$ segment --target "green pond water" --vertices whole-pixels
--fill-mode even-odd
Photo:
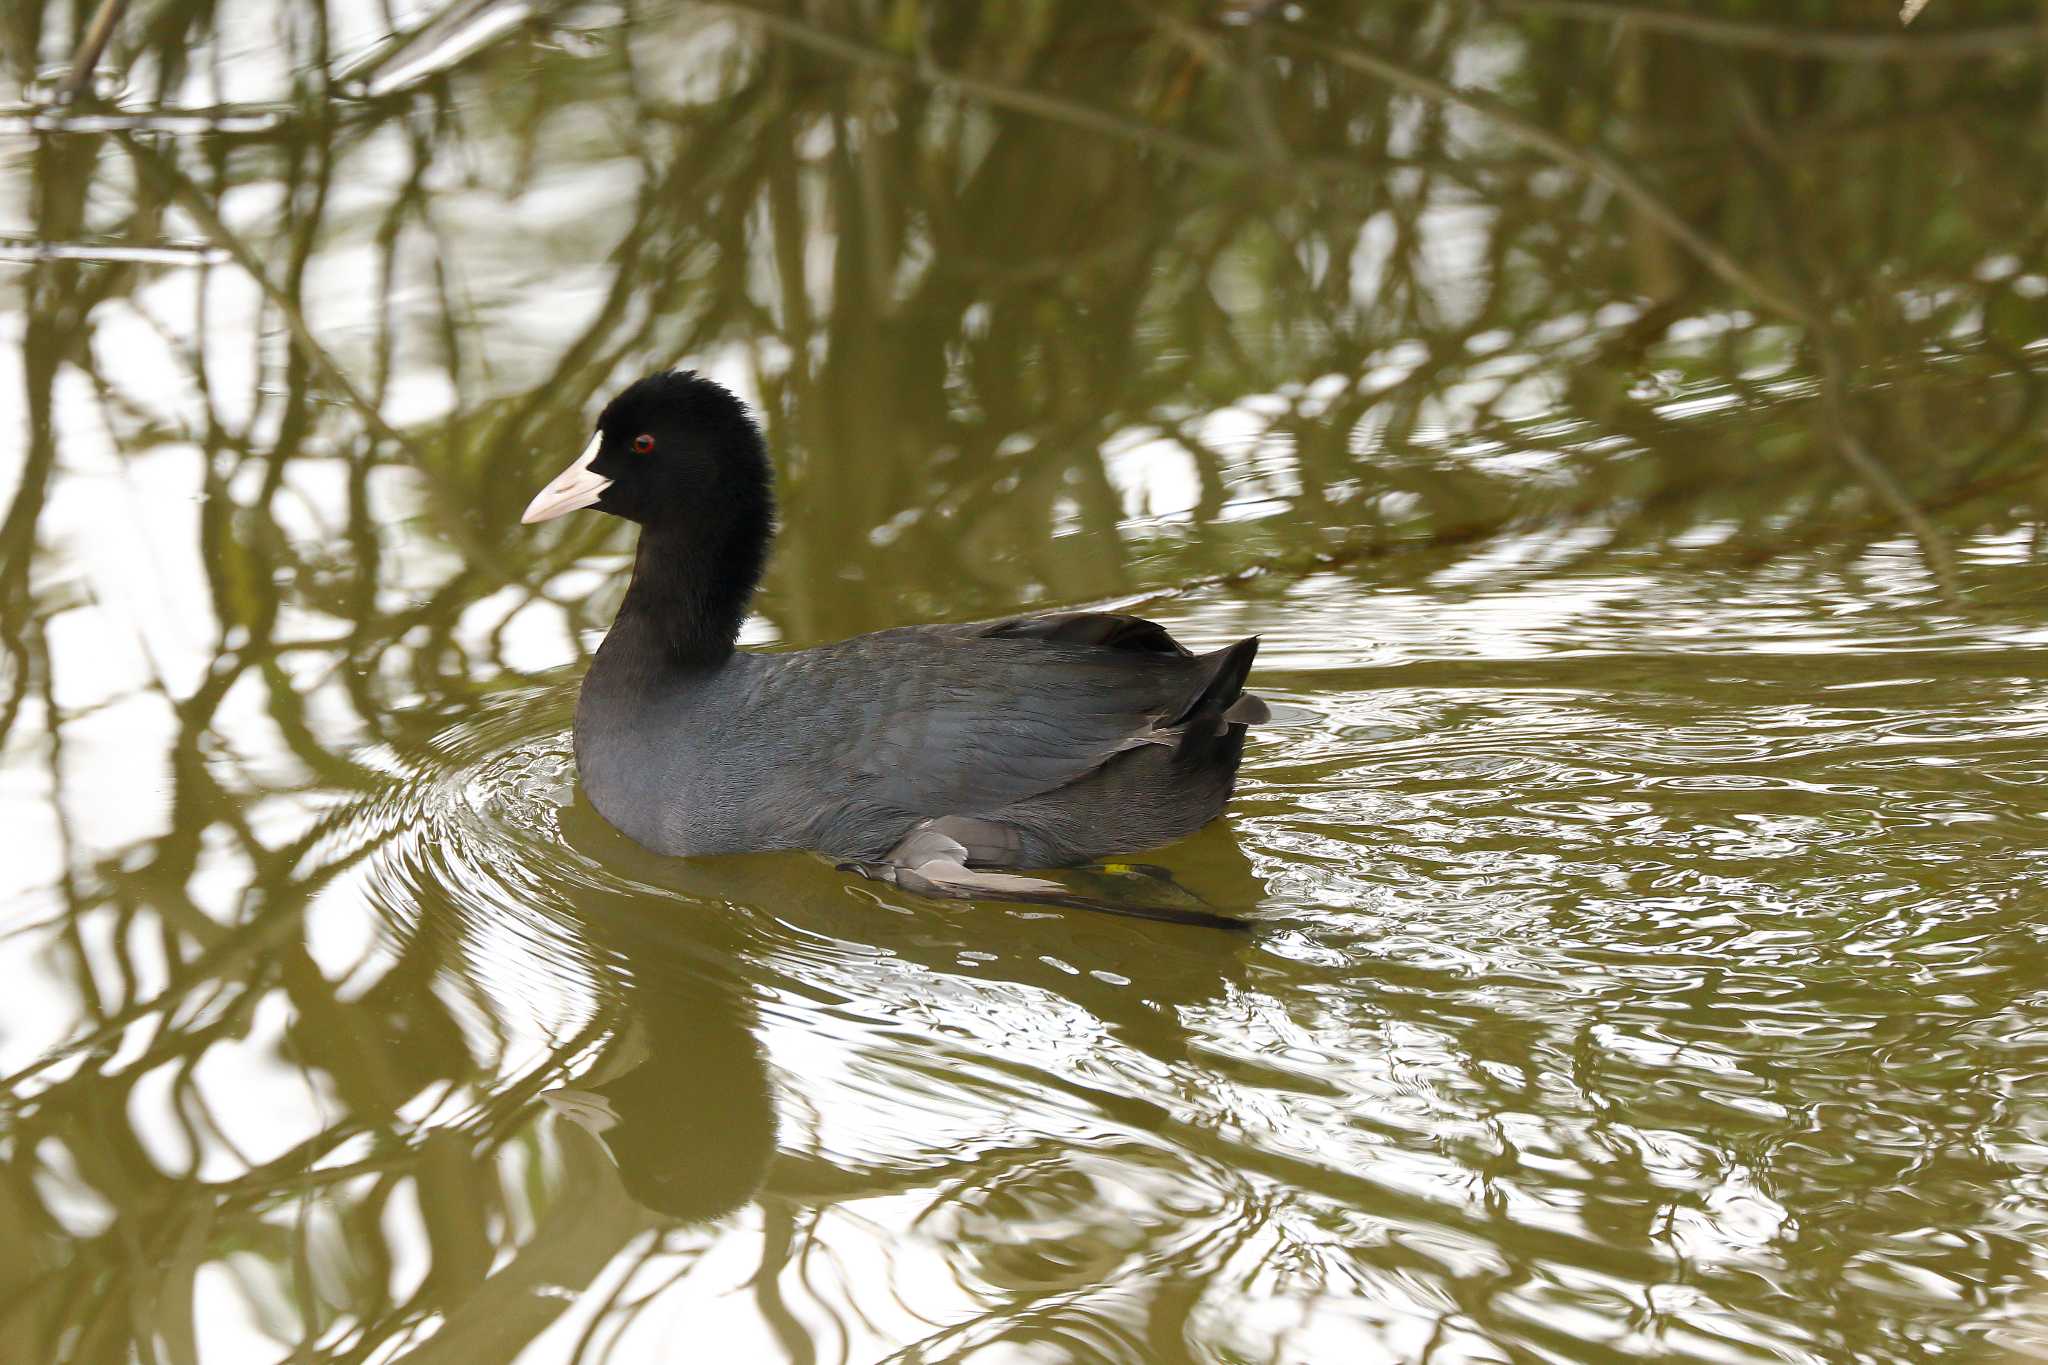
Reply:
[[[1934,0],[1905,28],[1894,4],[885,3],[376,5],[364,0],[136,0],[74,102],[60,88],[92,8],[25,0],[0,25],[0,1362],[741,1362],[2010,1361],[2048,1351],[2048,39],[2039,4]],[[1243,935],[1064,908],[921,900],[800,854],[666,861],[619,837],[578,797],[566,726],[579,677],[625,584],[632,528],[589,513],[522,529],[519,509],[580,448],[607,393],[678,362],[726,381],[761,411],[782,479],[783,535],[747,641],[773,649],[908,622],[1120,603],[1202,648],[1260,634],[1255,687],[1274,701],[1226,819],[1143,863],[1070,875],[1090,895],[1225,909]]]

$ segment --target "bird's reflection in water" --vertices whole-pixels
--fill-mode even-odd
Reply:
[[[1180,1085],[1215,1064],[1192,1044],[1209,1012],[1229,1007],[1266,937],[1079,909],[930,899],[848,875],[810,854],[760,854],[690,861],[654,856],[613,831],[559,779],[560,762],[517,759],[508,779],[478,780],[485,820],[430,811],[363,879],[387,917],[393,967],[360,996],[323,1005],[310,961],[287,967],[307,987],[292,1038],[300,1063],[321,1071],[400,1155],[411,1152],[424,1228],[409,1241],[373,1222],[362,1257],[424,1247],[434,1274],[379,1310],[389,1317],[438,1315],[439,1331],[409,1357],[425,1364],[509,1357],[564,1316],[635,1319],[606,1296],[658,1259],[673,1274],[715,1245],[740,1250],[757,1237],[759,1264],[746,1282],[780,1337],[799,1341],[803,1331],[781,1297],[825,1223],[854,1255],[874,1210],[914,1208],[959,1274],[1000,1292],[1037,1292],[1009,1274],[1018,1231],[1006,1211],[1019,1183],[1053,1182],[1040,1251],[1055,1261],[1075,1238],[1113,1241],[1120,1195],[1095,1189],[1089,1163],[1109,1144],[1138,1153],[1188,1126]],[[1082,875],[1091,892],[1182,897],[1255,920],[1264,889],[1224,825],[1168,850],[1174,884],[1142,871]],[[495,1086],[476,1108],[417,1134],[418,1095],[467,1092],[476,1083]],[[558,1160],[550,1179],[531,1181],[527,1138],[537,1122]],[[506,833],[540,838],[549,855],[513,863],[502,856]],[[1260,1062],[1233,1056],[1238,1075]]]
[[[713,1220],[745,1204],[759,1187],[775,1150],[776,1117],[769,1075],[754,1033],[755,1009],[747,988],[695,934],[701,925],[680,923],[676,906],[589,897],[578,908],[580,920],[617,966],[625,1023],[579,1083],[543,1093],[547,1107],[593,1136],[609,1155],[630,1198],[655,1213],[686,1221]]]
[[[817,987],[817,938],[857,944],[862,961],[876,953],[936,976],[1026,986],[1071,1003],[1104,1025],[1112,1037],[1161,1063],[1186,1059],[1185,1011],[1222,998],[1257,950],[1257,925],[1229,932],[1178,920],[1178,910],[1242,914],[1259,905],[1266,889],[1227,825],[1220,822],[1174,848],[1171,875],[1148,867],[1066,874],[1082,899],[1074,908],[937,900],[854,878],[802,853],[750,853],[697,861],[655,856],[611,829],[581,797],[561,811],[561,838],[611,871],[646,886],[628,915],[649,927],[636,937],[643,955],[657,940],[679,953],[686,942],[701,965],[724,951],[723,977],[733,997],[733,1017],[750,1017],[739,980],[807,996]],[[1158,915],[1125,915],[1083,908],[1096,897],[1161,911]],[[674,892],[681,902],[659,899],[659,890]]]
[[[844,991],[849,982],[817,980],[819,942],[857,945],[847,959],[871,964],[877,955],[931,975],[1035,989],[1079,1007],[1122,1045],[1169,1065],[1188,1058],[1184,1012],[1221,997],[1240,976],[1255,936],[1148,917],[1117,916],[1090,909],[936,901],[855,879],[805,855],[747,855],[692,861],[658,857],[619,836],[580,798],[560,812],[561,836],[572,848],[642,887],[638,894],[579,892],[571,909],[595,948],[618,965],[625,1022],[581,1080],[543,1095],[548,1108],[601,1142],[632,1199],[656,1213],[687,1220],[718,1219],[762,1192],[799,1200],[825,1190],[840,1198],[890,1189],[898,1182],[889,1171],[850,1169],[819,1153],[785,1152],[778,1159],[775,1093],[757,1031],[756,991],[799,997]],[[1264,887],[1225,826],[1175,848],[1172,876],[1142,867],[1077,875],[1083,893],[1167,907],[1208,905],[1238,911],[1257,905]]]

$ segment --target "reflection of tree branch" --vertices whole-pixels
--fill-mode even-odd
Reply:
[[[1276,38],[1306,55],[1319,56],[1423,96],[1470,110],[1491,121],[1502,133],[1609,187],[1668,234],[1722,280],[1775,313],[1810,326],[1817,321],[1800,302],[1766,282],[1701,233],[1655,193],[1604,152],[1578,145],[1532,122],[1490,94],[1460,87],[1408,68],[1362,48],[1284,28],[1274,28]]]
[[[1882,61],[1910,61],[2000,56],[2033,48],[2048,42],[2048,31],[2037,25],[2014,25],[1928,32],[1915,36],[1892,33],[1790,28],[1666,8],[1654,9],[1599,0],[1493,0],[1501,9],[1613,22],[1725,45],[1762,49],[1783,56]]]
[[[439,1308],[441,1318],[432,1335],[399,1357],[412,1365],[511,1359],[570,1307],[570,1301],[551,1291],[558,1287],[587,1285],[636,1240],[658,1224],[655,1216],[630,1201],[620,1181],[598,1153],[578,1148],[566,1153],[562,1186],[525,1243],[458,1299]]]
[[[506,35],[551,6],[544,2],[527,4],[527,0],[454,0],[334,73],[330,82],[334,87],[375,99],[395,95],[430,79],[443,77],[494,45]]]
[[[274,282],[253,250],[221,220],[214,208],[185,175],[165,163],[155,149],[129,136],[121,140],[140,172],[193,216],[216,245],[227,251],[282,315],[303,352],[343,394],[373,433],[401,449],[412,450],[411,442],[388,423],[313,333],[296,299]]]
[[[1156,26],[1193,52],[1201,61],[1223,73],[1238,90],[1243,103],[1249,140],[1263,162],[1280,167],[1290,159],[1289,150],[1279,131],[1267,99],[1256,51],[1252,63],[1240,63],[1233,59],[1224,41],[1210,30],[1148,0],[1129,0]],[[1264,29],[1254,26],[1249,31],[1249,40],[1257,47],[1263,45]]]
[[[1714,274],[1777,313],[1819,333],[1825,330],[1820,315],[1801,301],[1768,284],[1699,232],[1656,194],[1602,151],[1581,147],[1529,121],[1489,94],[1464,89],[1402,66],[1363,49],[1332,43],[1310,43],[1298,35],[1279,29],[1282,40],[1417,93],[1462,106],[1489,119],[1507,135],[1607,185],[1689,251]],[[1953,555],[1943,536],[1848,426],[1841,407],[1842,380],[1830,346],[1822,345],[1824,362],[1831,367],[1824,387],[1832,414],[1833,446],[1841,460],[1904,521],[1920,544],[1942,595],[1953,600],[1957,590]]]
[[[790,16],[727,0],[703,0],[701,8],[718,10],[748,19],[791,41],[841,59],[880,69],[907,80],[941,88],[950,88],[993,105],[1109,135],[1165,151],[1187,161],[1233,171],[1258,169],[1258,162],[1245,154],[1098,108],[1034,90],[939,67],[927,58],[913,59],[852,40]]]
[[[1830,325],[1813,329],[1812,339],[1820,364],[1820,397],[1830,450],[1870,491],[1906,525],[1918,543],[1941,597],[1952,603],[1960,599],[1953,553],[1944,536],[1900,485],[1883,463],[1876,459],[1852,424],[1847,403],[1848,379],[1839,351],[1840,342]],[[1774,170],[1789,164],[1789,158],[1745,87],[1737,84],[1732,93],[1747,137]],[[1766,196],[1774,211],[1782,214],[1777,196]],[[1802,278],[1818,272],[1802,271]]]
[[[650,98],[671,48],[645,42],[646,81],[523,78],[526,69],[475,62],[459,99],[247,110],[291,137],[235,141],[218,121],[176,150],[152,141],[161,177],[184,175],[180,206],[213,206],[231,185],[283,191],[283,225],[243,226],[231,256],[258,286],[200,287],[189,337],[157,324],[172,352],[170,372],[135,377],[116,362],[136,352],[104,322],[184,300],[137,270],[41,266],[27,277],[28,459],[0,530],[0,730],[78,726],[90,706],[59,710],[45,621],[65,604],[62,509],[43,510],[69,430],[44,385],[62,368],[84,368],[107,404],[120,458],[191,442],[202,472],[195,545],[221,634],[202,690],[176,708],[169,830],[58,873],[59,919],[34,929],[70,999],[53,1054],[83,1063],[0,1103],[30,1166],[26,1246],[63,1244],[62,1211],[46,1190],[94,1184],[113,1145],[81,1123],[162,1067],[194,1162],[231,1148],[223,1119],[245,1098],[198,1063],[280,998],[295,1020],[289,1042],[306,1074],[341,1082],[401,1049],[375,1011],[304,968],[305,899],[328,883],[328,860],[359,864],[358,841],[385,837],[355,830],[266,852],[264,810],[311,807],[355,788],[407,810],[412,778],[324,758],[358,752],[355,720],[380,731],[405,767],[428,731],[462,728],[506,669],[509,610],[493,629],[463,610],[506,583],[543,585],[611,532],[602,520],[480,553],[474,526],[509,521],[505,505],[529,440],[554,446],[576,411],[623,369],[752,345],[765,420],[789,433],[787,505],[798,530],[780,560],[769,606],[787,636],[839,632],[887,575],[835,589],[852,557],[901,569],[905,593],[942,581],[936,612],[993,614],[1046,584],[1073,596],[1184,579],[1228,600],[1231,584],[1399,557],[1410,578],[1501,532],[1612,518],[1616,544],[1655,548],[1657,574],[1747,552],[1755,558],[1914,527],[1909,488],[1929,510],[1977,500],[1942,518],[1958,539],[2035,515],[2039,491],[2029,302],[1967,268],[1993,251],[2032,260],[1988,176],[1963,177],[1938,229],[1875,223],[1871,236],[1798,173],[1759,181],[1730,150],[1727,128],[1596,87],[1559,94],[1553,76],[1590,32],[1574,22],[1523,22],[1522,73],[1539,95],[1510,109],[1603,148],[1688,213],[1684,175],[1711,180],[1722,207],[1699,233],[1816,313],[1839,304],[1830,379],[1786,338],[1794,329],[1741,322],[1704,345],[1669,333],[1737,282],[1690,266],[1631,324],[1595,320],[1596,308],[1641,278],[1610,215],[1575,230],[1573,197],[1611,181],[1555,148],[1486,130],[1476,153],[1449,101],[1320,50],[1302,58],[1267,25],[1237,33],[1195,20],[1047,42],[1002,25],[930,24],[933,58],[817,6],[723,5],[775,31],[708,60],[721,85],[669,106]],[[152,1304],[190,1301],[189,1282],[139,1269],[132,1248],[163,1245],[161,1209],[201,1210],[212,1228],[201,1258],[254,1255],[282,1273],[278,1226],[293,1203],[337,1215],[339,1255],[364,1273],[325,1307],[300,1279],[283,1312],[301,1355],[394,1356],[453,1305],[441,1358],[488,1353],[516,1334],[477,1319],[605,1266],[627,1272],[592,1322],[591,1355],[663,1271],[632,1272],[608,1231],[507,1217],[487,1177],[475,1202],[506,1257],[557,1238],[585,1238],[587,1257],[551,1264],[544,1252],[472,1296],[477,1229],[460,1207],[505,1145],[546,1149],[532,1134],[530,1095],[580,1044],[548,1044],[549,1061],[511,1076],[502,1038],[516,1007],[487,1020],[497,1054],[465,1072],[478,1098],[388,1121],[418,1073],[396,1054],[396,1073],[233,1181],[106,1182],[118,1221],[0,1311],[0,1325],[98,1319],[103,1346]],[[593,205],[622,235],[608,256],[588,236],[549,238],[538,263],[592,266],[591,315],[577,334],[514,338],[523,358],[546,348],[542,379],[512,381],[490,369],[512,320],[558,304],[547,281],[490,285],[469,301],[442,270],[485,244],[476,220],[421,208],[453,163],[499,167],[514,136],[503,110],[547,110],[527,131],[518,171],[470,178],[468,193],[499,195],[521,265],[536,264],[526,211],[564,193],[563,176],[602,171]],[[1260,523],[1225,520],[1229,480],[1242,470],[1199,418],[1249,396],[1329,377],[1341,396],[1287,415],[1304,494]],[[434,495],[464,515],[398,530],[370,497],[389,444],[348,410],[312,401],[344,361],[360,386],[357,408],[374,431],[392,375],[434,379],[436,338],[452,393],[445,418],[406,428]],[[1126,427],[1177,430],[1201,478],[1197,535],[1115,520],[1100,445]],[[2025,166],[2009,67],[1945,67],[1914,98],[1947,100],[1953,116],[1922,142],[1982,165]],[[778,1158],[776,1264],[794,1294],[819,1208],[881,1190],[934,1206],[927,1167],[794,1178]],[[1815,142],[1910,106],[1830,84],[1782,93],[1762,79],[1780,69],[1770,54],[1746,56],[1655,41],[1772,93],[1772,130],[1812,118]],[[138,192],[93,168],[101,140],[48,138],[39,204],[92,195],[95,223],[135,192],[122,240],[151,241],[162,230],[156,179]],[[307,260],[373,245],[379,262],[373,345],[351,345],[295,281]],[[1962,300],[1928,317],[1798,285],[1868,252]],[[462,1267],[394,1305],[389,1224],[409,1180],[424,1198],[429,1262]],[[1434,77],[1498,31],[1450,21],[1380,42],[1388,58]],[[334,501],[314,494],[319,521],[343,504],[348,540],[308,546],[285,529],[304,474],[347,465]],[[1725,416],[1665,414],[1654,401],[1623,398],[1645,367],[1676,367],[1684,390],[1739,398]],[[1955,423],[1955,442],[1923,475],[1898,439],[1916,405]],[[1485,469],[1468,458],[1468,437],[1551,458],[1556,480]],[[483,1000],[487,939],[434,961],[464,1002]],[[1540,421],[1500,402],[1515,381],[1555,379],[1565,388]],[[1080,500],[1091,533],[1077,542],[1039,535],[1057,492]],[[1275,1167],[1272,1178],[1339,1201],[1381,1204],[1371,1189]],[[1953,318],[1980,305],[1987,335],[1931,364],[1917,343],[1953,339]],[[436,775],[502,751],[512,728],[418,763]],[[323,203],[310,181],[371,169],[399,179]],[[637,190],[615,144],[597,136],[552,142],[562,124],[610,123],[642,167]],[[889,547],[863,547],[860,533],[909,508],[934,512]],[[517,743],[557,720],[551,694],[522,689]],[[821,158],[797,135],[880,106]],[[221,701],[267,688],[281,738]],[[467,561],[426,575],[405,564],[412,547],[433,540]],[[1442,209],[1486,211],[1446,264]],[[807,273],[805,254],[839,233],[870,232],[832,264]],[[373,988],[405,1014],[436,1010],[417,981]],[[1724,549],[1671,539],[1704,521],[1739,528]],[[34,761],[59,772],[91,746],[54,738]],[[412,895],[463,881],[447,861],[397,889]],[[544,1177],[527,1205],[535,1213],[584,1189]],[[1324,153],[1255,182],[1274,147]],[[411,121],[417,148],[408,176],[391,136]],[[1187,1305],[1169,1296],[1153,1307],[1169,1336]],[[338,681],[356,715],[336,720],[323,679]],[[827,522],[850,528],[852,555],[814,534]],[[76,213],[38,222],[43,240],[80,228]],[[1896,177],[1902,198],[1924,191],[1919,161]],[[398,916],[392,887],[367,877],[384,916]],[[198,888],[226,883],[238,896],[224,912]],[[1267,81],[1248,106],[1225,76]],[[1420,360],[1388,358],[1394,339],[1417,338]],[[267,323],[288,325],[287,372]],[[302,1048],[314,1034],[337,1041],[325,1060]],[[1029,438],[1029,454],[995,458],[1007,438]],[[1211,285],[1250,281],[1248,305]],[[329,337],[333,355],[307,348],[308,326]],[[51,1152],[85,1151],[65,1178]],[[1839,183],[1885,183],[1854,164]],[[246,395],[238,348],[257,354]]]
[[[1830,446],[1839,457],[1907,527],[1919,545],[1941,596],[1952,604],[1961,600],[1954,553],[1943,534],[1868,448],[1849,420],[1845,398],[1846,380],[1839,355],[1830,339],[1820,338],[1817,347],[1822,368],[1822,395]]]
[[[22,1086],[29,1080],[82,1051],[99,1046],[131,1024],[152,1014],[172,1015],[200,983],[218,980],[222,989],[252,963],[268,963],[299,922],[300,913],[319,889],[376,850],[379,844],[368,843],[324,864],[274,897],[184,963],[154,995],[134,1000],[90,1029],[54,1045],[0,1080],[0,1110],[44,1103],[45,1095],[23,1095]],[[279,868],[289,868],[328,831],[329,822],[322,821],[274,854],[267,854],[246,826],[237,829],[253,859],[261,858]],[[221,819],[235,821],[235,804],[217,793],[209,805],[222,812]],[[252,992],[268,986],[262,972],[253,972],[243,985]],[[134,1062],[137,1067],[169,1046],[159,1041]],[[165,1028],[165,1038],[174,1037],[174,1030]]]
[[[101,0],[70,69],[59,85],[57,95],[59,102],[67,102],[75,98],[81,89],[90,81],[92,73],[126,6],[127,0]]]

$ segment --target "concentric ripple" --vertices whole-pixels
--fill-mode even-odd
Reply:
[[[495,1059],[446,1122],[514,1134],[537,1119],[536,1086],[639,1075],[667,1096],[661,1150],[700,1170],[694,1208],[738,1211],[637,1244],[631,1219],[600,1258],[644,1294],[605,1328],[654,1352],[666,1313],[684,1313],[726,1359],[776,1358],[782,1313],[799,1313],[835,1359],[1161,1358],[1285,1360],[1628,1356],[1831,1360],[2017,1340],[2038,1296],[2048,1194],[2048,943],[2048,703],[2035,628],[2019,614],[1961,614],[1929,627],[1909,602],[1878,611],[1816,571],[1786,572],[1772,592],[1697,579],[1607,577],[1429,602],[1316,579],[1269,600],[1175,603],[1174,629],[1199,640],[1264,625],[1261,683],[1297,719],[1260,737],[1232,820],[1163,855],[1187,886],[1258,921],[1252,940],[1079,913],[916,902],[794,854],[677,863],[636,850],[577,800],[555,691],[509,697],[442,736],[393,790],[330,827],[330,852],[370,845],[359,879],[398,959],[430,939]],[[625,1150],[614,1162],[636,1200],[664,1173]],[[573,1171],[562,1130],[542,1122],[559,1199]]]

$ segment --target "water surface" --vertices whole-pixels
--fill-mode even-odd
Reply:
[[[125,20],[88,99],[56,103],[79,17],[30,4],[11,17],[0,116],[0,286],[7,296],[0,592],[0,1360],[1269,1362],[2003,1359],[2048,1337],[2048,562],[2043,554],[2042,36],[2033,6],[1935,2],[1902,34],[1891,6],[1723,6],[1704,27],[1664,12],[1526,0],[1494,6],[581,7],[162,4]],[[566,731],[578,677],[622,590],[631,530],[592,515],[521,529],[518,509],[581,446],[598,402],[628,377],[675,362],[707,369],[760,408],[780,465],[785,533],[749,641],[779,648],[903,622],[1130,603],[1198,647],[1259,633],[1258,688],[1278,702],[1224,822],[1088,885],[1104,895],[1193,896],[1245,918],[1243,935],[1054,908],[920,901],[799,854],[665,861],[618,837],[578,798]],[[568,1117],[599,1102],[620,1118],[601,1143]]]

